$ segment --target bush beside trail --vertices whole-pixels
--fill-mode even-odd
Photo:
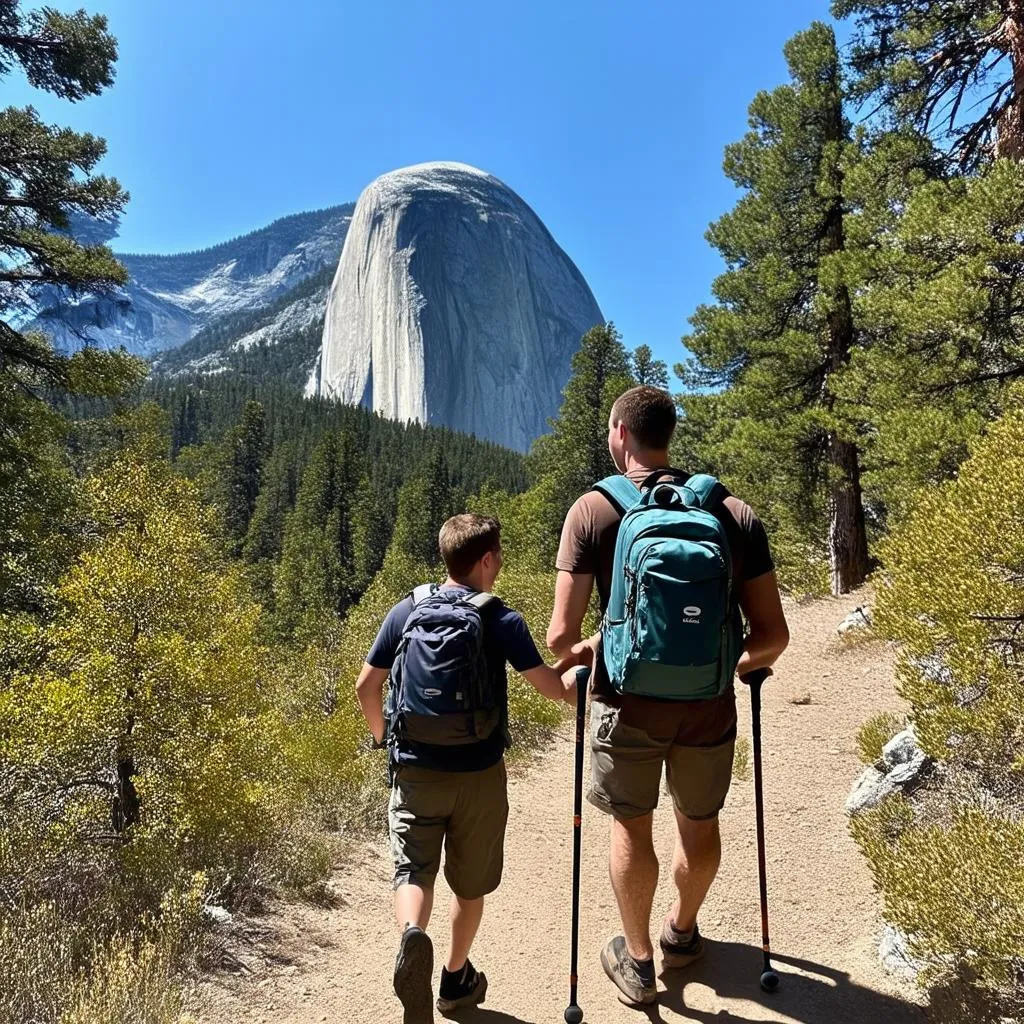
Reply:
[[[951,989],[966,987],[973,995],[958,1004],[970,1020],[1006,1017],[1024,1010],[1024,718],[1024,473],[1024,396],[1018,394],[1006,413],[975,444],[957,479],[920,495],[914,512],[881,546],[887,573],[878,591],[876,626],[900,644],[899,687],[910,706],[915,731],[924,751],[938,760],[939,770],[927,788],[909,800],[897,795],[853,820],[853,832],[868,858],[883,897],[886,917],[909,936],[911,951],[924,965],[922,979],[946,1005]]]

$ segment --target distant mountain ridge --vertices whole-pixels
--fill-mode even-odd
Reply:
[[[117,254],[130,274],[129,284],[110,295],[58,301],[55,294],[40,296],[44,312],[32,325],[50,333],[57,347],[68,352],[88,343],[105,349],[122,347],[145,358],[178,347],[226,316],[239,313],[253,314],[325,269],[337,264],[355,204],[342,205],[286,216],[252,232],[202,250],[170,255]]]

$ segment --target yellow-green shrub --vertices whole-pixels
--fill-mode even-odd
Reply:
[[[905,717],[891,712],[882,712],[862,724],[857,732],[856,740],[859,759],[865,764],[873,765],[881,759],[883,746],[905,726]]]
[[[182,874],[207,869],[215,886],[243,880],[258,862],[267,882],[275,876],[273,852],[299,820],[303,794],[291,784],[297,770],[293,732],[282,705],[278,666],[258,634],[259,608],[249,600],[237,569],[222,560],[210,536],[209,515],[190,482],[174,477],[164,461],[125,457],[89,483],[98,537],[58,585],[58,615],[38,632],[39,663],[15,677],[0,695],[0,761],[20,776],[21,815],[5,829],[25,888],[48,888],[36,868],[52,857],[94,862],[90,874],[119,876],[116,890],[128,901],[151,907]],[[125,769],[130,770],[140,809],[136,824],[112,819],[112,805],[132,817],[123,791]],[[120,794],[115,768],[123,767]]]
[[[912,952],[928,966],[924,980],[934,983],[966,968],[981,986],[994,988],[1014,982],[1024,960],[1024,822],[993,817],[980,808],[956,808],[948,823],[921,826],[913,823],[913,812],[900,796],[852,819],[853,834],[865,852],[883,896],[886,917],[910,937]]]
[[[915,727],[923,748],[938,759],[954,755],[994,772],[1024,768],[1024,666],[1024,401],[1020,397],[977,443],[957,479],[937,488],[920,492],[914,514],[880,546],[886,574],[877,592],[876,627],[901,644],[900,692],[912,704]],[[921,664],[931,664],[932,672],[922,671]]]
[[[854,818],[851,830],[865,852],[884,900],[886,917],[910,936],[913,950],[926,964],[925,982],[950,988],[958,979],[974,991],[986,1011],[971,1010],[975,1021],[1019,999],[1024,958],[1024,620],[1024,403],[1019,394],[1009,402],[1006,414],[977,439],[956,480],[919,492],[911,516],[880,545],[886,572],[877,589],[875,629],[900,643],[899,690],[911,705],[911,716],[923,749],[945,765],[915,808],[898,796]]]

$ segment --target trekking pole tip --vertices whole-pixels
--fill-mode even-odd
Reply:
[[[583,1020],[583,1011],[577,1004],[570,1004],[564,1012],[564,1016],[565,1024],[580,1024]]]
[[[760,979],[760,985],[762,989],[767,992],[775,992],[779,987],[780,981],[779,976],[774,970],[769,968],[762,972]]]

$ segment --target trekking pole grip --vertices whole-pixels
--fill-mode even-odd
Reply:
[[[764,667],[752,671],[740,676],[741,682],[752,687],[757,686],[761,686],[772,673],[771,667]]]

